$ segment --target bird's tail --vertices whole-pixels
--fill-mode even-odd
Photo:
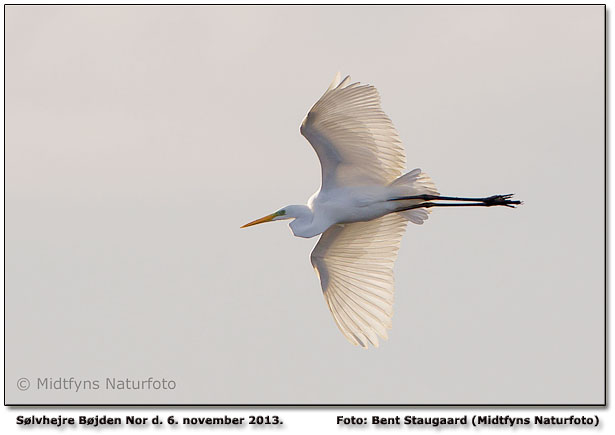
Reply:
[[[394,180],[390,185],[393,195],[398,196],[411,196],[428,194],[429,195],[439,195],[436,186],[430,177],[417,168]],[[427,208],[418,208],[399,212],[400,215],[411,222],[417,224],[422,224],[428,217],[430,210]],[[409,200],[407,205],[413,202],[419,203],[423,201],[420,200]]]

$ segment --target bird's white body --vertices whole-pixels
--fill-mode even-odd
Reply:
[[[339,187],[329,190],[319,190],[309,199],[307,205],[312,213],[310,221],[297,219],[290,225],[295,236],[309,238],[320,234],[327,230],[330,226],[339,223],[349,223],[373,220],[393,211],[395,204],[386,201],[391,198],[388,186],[370,185],[366,186],[355,186]]]
[[[290,227],[296,237],[311,238],[324,232],[334,224],[344,224],[369,221],[379,218],[393,212],[400,207],[400,203],[404,204],[419,203],[419,200],[411,200],[395,203],[390,200],[396,196],[411,195],[411,191],[399,189],[398,187],[387,185],[362,185],[338,187],[327,190],[319,190],[307,201],[307,210],[301,213],[291,222]]]
[[[311,255],[311,261],[319,277],[326,302],[339,329],[351,343],[367,348],[369,343],[378,347],[378,336],[386,338],[391,325],[394,286],[393,269],[402,236],[409,221],[420,225],[427,219],[429,208],[435,204],[424,201],[425,198],[441,198],[430,178],[419,169],[405,173],[405,154],[398,135],[392,123],[380,107],[380,98],[374,86],[350,83],[350,76],[341,81],[339,73],[327,90],[311,109],[301,124],[301,132],[313,147],[321,163],[322,175],[321,188],[311,197],[306,205],[291,205],[243,226],[278,220],[291,219],[290,227],[295,236],[307,238],[322,234]],[[508,205],[520,202],[507,200],[509,196],[494,196],[469,205]],[[466,201],[474,199],[448,197],[447,199]]]

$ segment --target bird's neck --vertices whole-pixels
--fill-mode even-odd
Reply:
[[[311,208],[305,205],[293,205],[285,207],[286,213],[286,217],[294,220],[289,225],[295,236],[307,238],[313,237],[321,233],[323,231],[317,231],[314,225],[314,214]]]

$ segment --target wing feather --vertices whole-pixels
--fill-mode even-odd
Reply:
[[[324,297],[338,327],[343,334],[351,343],[367,348],[369,344],[378,347],[378,337],[387,339],[387,329],[391,329],[391,320],[393,313],[394,287],[393,268],[407,221],[397,214],[390,214],[380,218],[366,222],[334,225],[324,232],[311,255],[311,261],[320,279]]]
[[[321,162],[323,190],[337,186],[360,185],[368,183],[387,184],[399,177],[406,166],[404,151],[398,134],[390,119],[382,110],[380,103],[380,97],[375,87],[358,83],[350,83],[349,75],[341,83],[339,73],[322,97],[316,102],[302,122],[301,131],[314,148]]]

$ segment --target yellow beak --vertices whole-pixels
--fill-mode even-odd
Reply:
[[[273,213],[262,218],[258,219],[246,224],[239,228],[243,228],[263,223],[272,221],[278,214],[277,213]]]

